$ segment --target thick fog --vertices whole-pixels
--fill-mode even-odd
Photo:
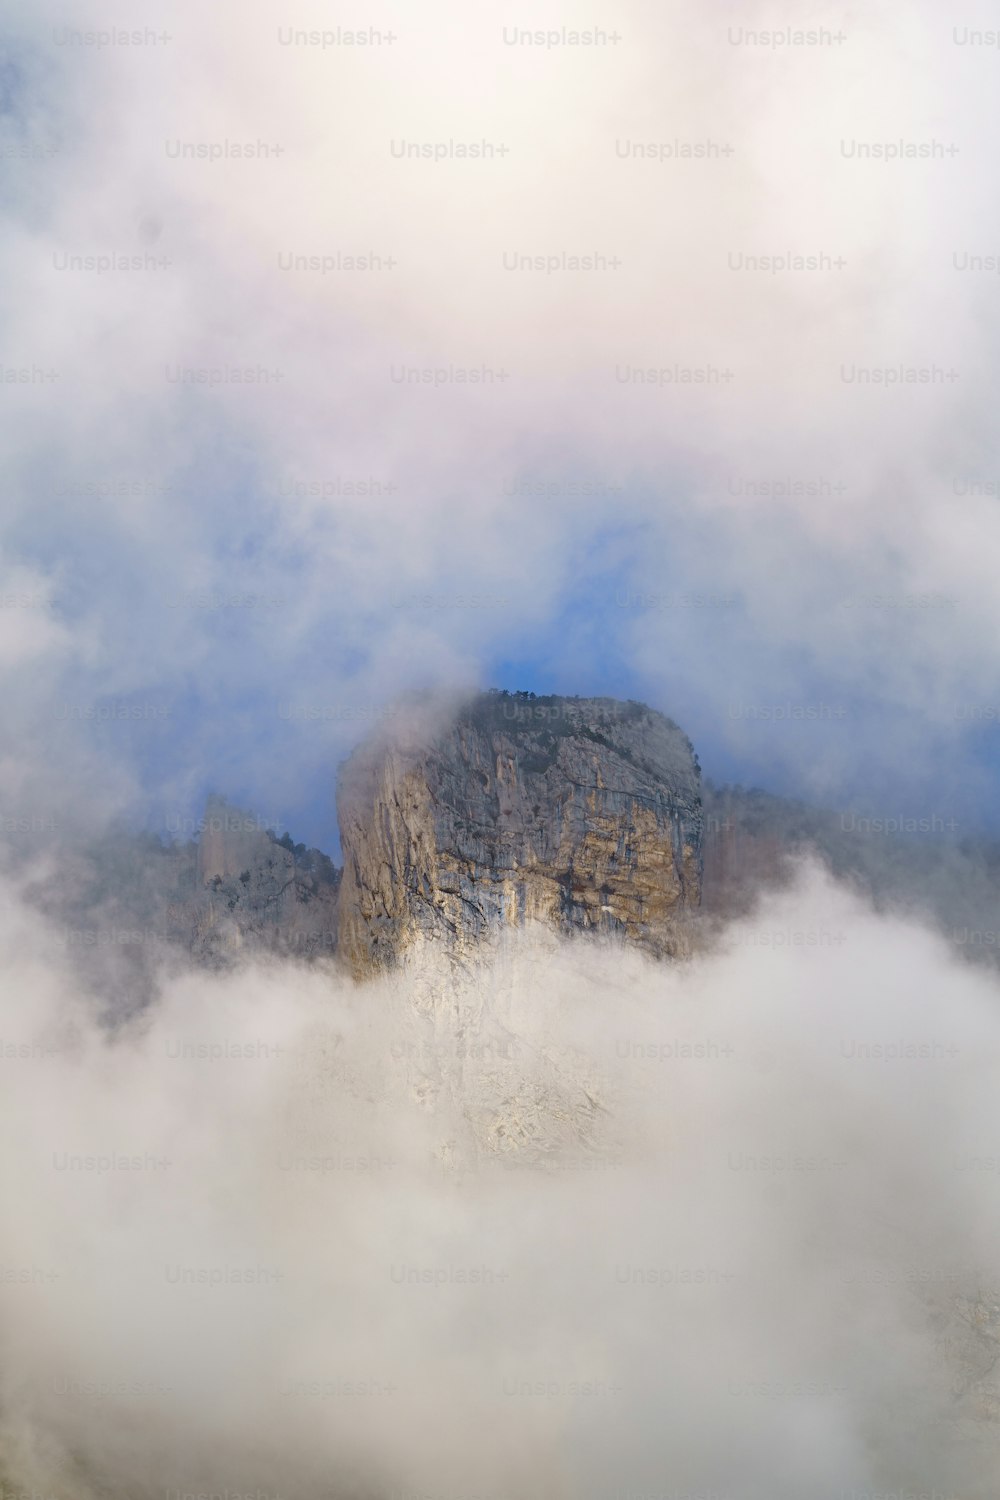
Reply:
[[[807,865],[794,885],[727,930],[719,948],[688,964],[657,966],[631,951],[522,932],[473,973],[448,971],[425,956],[396,978],[359,987],[329,971],[260,963],[220,976],[191,971],[168,979],[159,1004],[108,1038],[38,917],[13,904],[4,916],[2,1151],[5,1186],[1,1445],[13,1484],[57,1500],[152,1495],[437,1497],[441,1500],[731,1496],[732,1500],[930,1494],[976,1499],[995,1493],[1000,1295],[995,1269],[1000,1122],[994,1074],[1000,1019],[996,981],[964,966],[922,928],[878,915]]]
[[[0,147],[9,229],[0,248],[0,418],[5,464],[0,532],[0,1158],[0,1480],[6,1497],[436,1500],[757,1500],[996,1495],[1000,1289],[991,1268],[998,1218],[997,980],[966,959],[999,949],[995,853],[977,839],[1000,824],[998,618],[996,19],[985,0],[952,17],[934,0],[801,9],[782,0],[629,0],[574,16],[547,0],[507,16],[444,0],[361,16],[224,0],[111,19],[97,3],[1,0]],[[488,686],[642,698],[683,726],[711,777],[803,796],[829,809],[838,882],[811,863],[746,916],[710,903],[694,960],[658,968],[634,953],[524,932],[468,973],[419,952],[398,976],[357,988],[333,965],[254,960],[210,974],[144,936],[135,953],[86,949],[66,932],[153,929],[156,888],[137,829],[189,838],[212,788],[335,856],[335,767],[404,693]]]

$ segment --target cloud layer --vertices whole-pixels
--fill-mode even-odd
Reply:
[[[4,254],[2,317],[7,435],[12,453],[4,594],[34,601],[3,609],[4,661],[22,755],[2,768],[9,797],[49,809],[72,765],[102,806],[191,810],[209,780],[259,804],[267,795],[329,836],[328,776],[364,717],[404,685],[478,683],[507,659],[534,661],[553,687],[630,687],[696,730],[703,755],[824,796],[884,795],[905,757],[911,801],[926,801],[942,756],[961,756],[969,807],[989,801],[981,717],[998,699],[991,541],[997,525],[992,403],[996,213],[989,187],[997,109],[984,5],[954,23],[929,4],[817,10],[807,27],[792,6],[622,5],[569,20],[553,5],[494,20],[442,2],[419,16],[387,2],[359,42],[318,3],[285,13],[180,4],[167,23],[124,28],[47,0],[30,18],[11,13],[2,136],[16,214]],[[851,719],[802,739],[731,713],[733,707],[846,703]],[[149,715],[95,730],[81,714],[123,701]]]
[[[0,139],[13,213],[0,275],[5,483],[0,623],[5,735],[0,762],[4,849],[52,868],[119,814],[160,827],[198,814],[208,784],[331,848],[334,765],[402,689],[472,687],[516,661],[555,689],[646,697],[690,732],[703,761],[879,813],[986,820],[1000,813],[990,772],[1000,700],[996,655],[996,60],[985,3],[953,22],[928,2],[823,8],[631,3],[568,18],[549,2],[518,18],[386,2],[361,43],[318,2],[285,12],[184,0],[152,24],[44,0],[30,15],[2,6],[10,47],[0,73]],[[6,1196],[2,1418],[11,1480],[56,1497],[210,1491],[436,1497],[697,1495],[991,1494],[995,1464],[993,1210],[995,990],[919,927],[874,916],[815,873],[727,935],[724,949],[682,970],[651,970],[635,955],[519,941],[458,1005],[433,970],[357,994],[331,975],[282,966],[166,976],[160,1005],[110,1036],[94,1022],[55,937],[9,885],[2,989]]]
[[[17,1482],[52,1497],[189,1493],[590,1497],[717,1494],[746,1499],[914,1492],[987,1496],[996,1467],[995,1194],[997,1109],[986,1059],[997,1042],[996,982],[959,965],[918,926],[879,917],[808,868],[795,887],[727,931],[722,948],[690,966],[656,967],[634,954],[523,933],[463,994],[430,968],[364,990],[289,965],[175,977],[158,1008],[109,1037],[97,1030],[38,918],[19,909],[5,921],[3,1160],[11,1211],[5,1231],[3,1452]]]

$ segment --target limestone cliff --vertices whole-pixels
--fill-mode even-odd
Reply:
[[[618,935],[658,955],[682,954],[688,947],[680,918],[701,900],[701,774],[690,741],[672,721],[641,704],[602,698],[533,697],[484,693],[436,718],[426,711],[363,744],[341,768],[337,804],[344,860],[338,925],[340,953],[358,976],[393,966],[413,946],[430,941],[463,959],[505,928],[535,919],[561,930],[591,930]]]

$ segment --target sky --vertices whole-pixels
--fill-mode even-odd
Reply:
[[[164,831],[196,823],[207,790],[218,790],[309,842],[335,849],[335,766],[403,690],[493,685],[644,698],[690,733],[707,774],[876,815],[951,816],[966,830],[998,827],[998,463],[992,393],[997,348],[996,61],[985,4],[953,17],[931,3],[815,7],[763,4],[624,3],[567,17],[555,2],[488,15],[442,0],[415,14],[390,0],[362,24],[323,5],[191,5],[115,23],[96,8],[46,0],[31,9],[5,4],[0,136],[8,217],[0,257],[0,351],[5,465],[0,640],[7,709],[0,789],[9,819],[86,829],[115,817]]]
[[[518,930],[463,990],[431,960],[363,988],[327,967],[252,958],[231,973],[165,960],[151,1004],[116,1014],[31,891],[90,889],[87,843],[114,823],[189,837],[211,790],[334,853],[336,766],[404,694],[496,687],[641,698],[682,725],[708,774],[887,820],[925,818],[962,835],[1000,828],[998,348],[997,25],[986,0],[792,4],[787,0],[620,0],[605,9],[374,0],[363,16],[321,0],[140,3],[115,20],[94,0],[0,0],[0,452],[0,1157],[8,1190],[0,1281],[0,1486],[62,1500],[142,1493],[597,1500],[995,1495],[997,1154],[995,978],[923,925],[883,913],[808,865],[688,964],[656,967],[641,956]],[[439,1271],[484,1266],[507,1280],[438,1283]]]

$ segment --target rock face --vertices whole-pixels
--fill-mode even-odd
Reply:
[[[166,845],[155,836],[113,831],[46,871],[42,879],[25,883],[26,898],[56,924],[56,939],[72,959],[81,978],[103,997],[110,1014],[126,1015],[148,1003],[155,996],[160,971],[190,960],[213,969],[223,967],[262,951],[309,961],[332,957],[336,944],[336,915],[340,873],[326,855],[271,833],[252,815],[211,796],[195,839]]]
[[[262,829],[256,819],[229,806],[222,798],[209,798],[195,857],[196,877],[191,898],[168,907],[168,924],[196,955],[216,958],[251,946],[305,959],[332,954],[336,944],[337,900],[340,874],[327,856]]]
[[[338,924],[340,954],[358,977],[392,967],[415,945],[429,941],[464,959],[503,928],[536,919],[562,930],[594,930],[623,937],[660,956],[687,952],[681,916],[699,903],[701,888],[701,773],[690,741],[673,722],[638,702],[484,693],[435,721],[427,714],[363,744],[343,766],[338,783],[338,811],[344,860]]]

